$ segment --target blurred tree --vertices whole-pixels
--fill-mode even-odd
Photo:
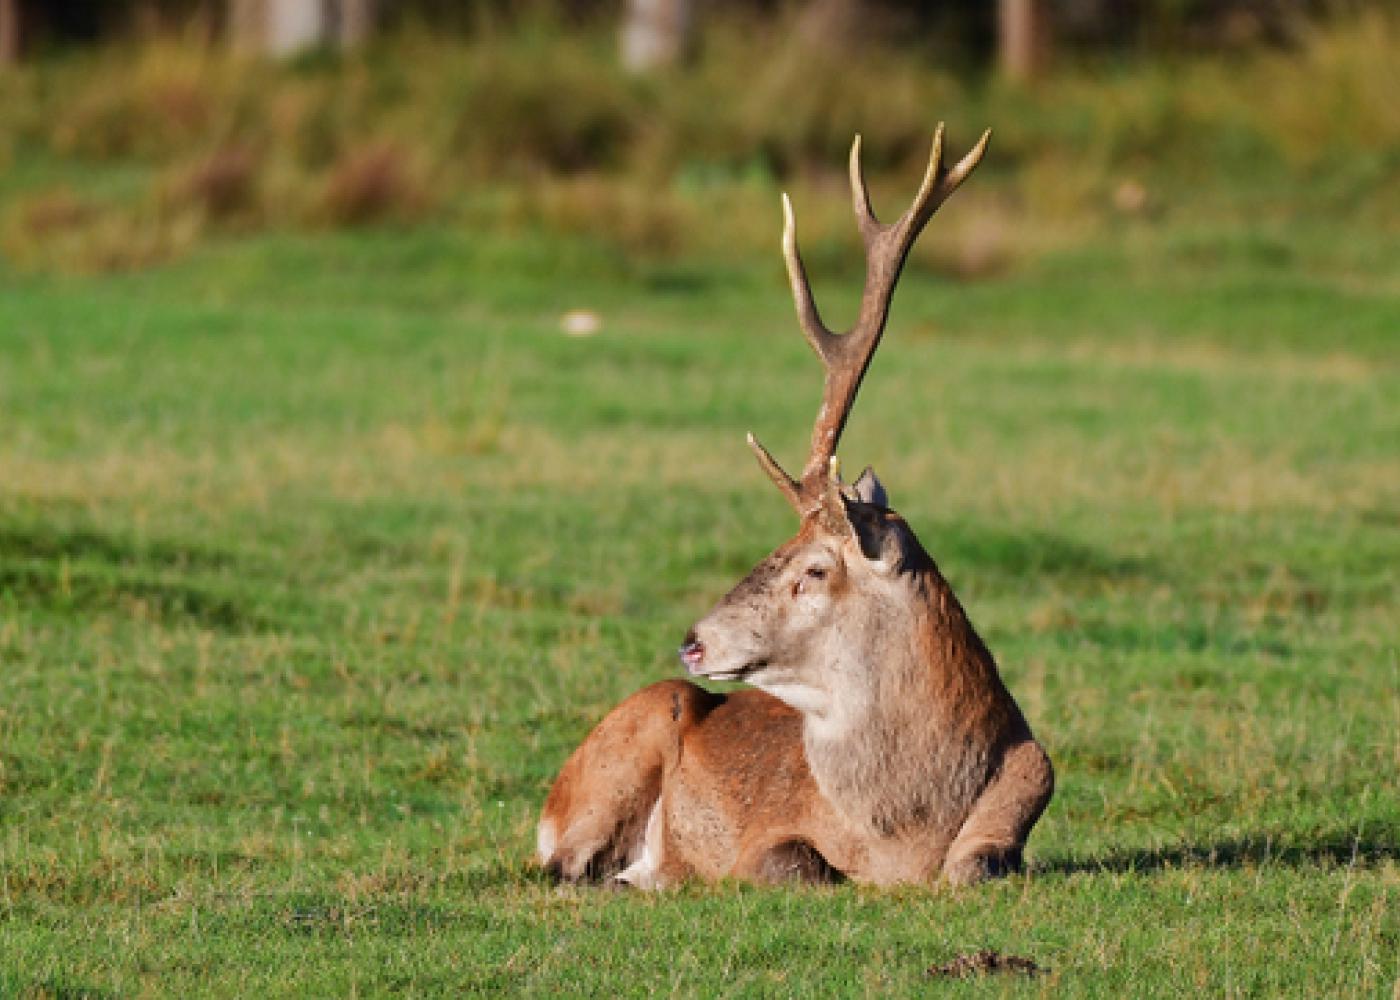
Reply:
[[[337,36],[340,46],[352,46],[360,44],[368,38],[375,24],[376,5],[374,0],[342,0],[339,4]]]
[[[622,59],[639,67],[682,59],[698,41],[696,17],[741,12],[746,16],[782,17],[785,10],[798,11],[798,23],[845,23],[854,33],[828,35],[829,43],[843,45],[874,39],[884,43],[913,45],[964,70],[981,69],[1006,52],[1005,70],[1017,76],[1021,61],[1010,57],[1013,46],[1002,42],[1002,31],[1025,22],[1014,8],[1031,10],[1032,30],[1014,36],[1033,40],[1026,48],[1032,75],[1048,49],[1052,21],[1054,47],[1064,52],[1233,48],[1253,44],[1291,45],[1310,20],[1354,15],[1363,9],[1394,8],[1400,0],[979,0],[839,0],[854,16],[832,18],[814,12],[830,5],[824,0],[653,0],[0,0],[0,62],[60,47],[97,41],[110,35],[202,27],[210,38],[229,34],[240,46],[260,52],[275,50],[270,35],[289,43],[308,37],[314,45],[353,45],[373,26],[389,29],[408,23],[428,24],[432,31],[469,33],[490,25],[507,26],[542,14],[568,26],[598,27],[623,21]],[[630,37],[637,40],[634,59],[629,59]],[[275,16],[278,32],[268,32]]]
[[[227,29],[234,46],[244,50],[278,56],[287,56],[312,48],[329,45],[348,48],[367,38],[374,19],[374,0],[228,0]]]
[[[1025,83],[1042,74],[1049,63],[1051,39],[1050,9],[1046,0],[998,0],[998,60],[1002,73],[1013,81]]]
[[[21,29],[20,18],[21,14],[18,0],[0,0],[0,65],[12,64],[18,60],[20,52]]]
[[[625,68],[633,72],[644,73],[679,64],[690,52],[694,22],[692,0],[627,0],[621,34],[621,59]]]

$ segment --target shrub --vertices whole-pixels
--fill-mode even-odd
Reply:
[[[247,215],[257,209],[259,158],[250,147],[239,145],[228,145],[219,148],[178,172],[168,189],[166,204],[175,208],[192,207],[208,219],[225,221]]]
[[[345,151],[327,173],[321,206],[322,217],[335,224],[357,225],[392,219],[405,220],[419,215],[427,206],[428,196],[420,174],[414,167],[408,155],[392,143],[372,142]]]

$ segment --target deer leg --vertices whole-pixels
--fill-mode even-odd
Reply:
[[[546,800],[537,832],[538,861],[554,878],[569,882],[605,880],[634,865],[647,854],[647,832],[660,799],[665,772],[675,758],[682,733],[711,695],[691,683],[677,680],[655,683],[624,700],[603,719],[564,764]]]
[[[1053,792],[1053,770],[1046,752],[1032,738],[1008,749],[996,774],[976,802],[945,857],[943,875],[953,884],[964,885],[1021,871],[1023,862],[1022,851],[1026,837],[1048,802]]]
[[[658,797],[650,812],[645,831],[634,857],[625,869],[615,875],[615,882],[622,885],[644,890],[660,889],[664,884],[661,871],[664,854],[664,827],[663,798]]]

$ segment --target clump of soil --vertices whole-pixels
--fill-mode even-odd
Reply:
[[[984,949],[976,952],[960,955],[948,963],[930,966],[925,974],[930,977],[962,978],[1000,973],[1018,974],[1033,977],[1048,973],[1048,969],[1040,967],[1033,959],[1012,955],[1005,955],[990,949]]]

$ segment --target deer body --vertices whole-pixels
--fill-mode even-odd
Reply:
[[[744,678],[759,688],[719,696],[681,679],[654,684],[618,705],[565,764],[546,803],[541,826],[541,859],[568,880],[613,875],[648,888],[688,877],[825,880],[836,875],[877,884],[930,881],[943,871],[960,883],[1015,868],[1027,833],[1048,800],[1054,782],[1051,768],[948,585],[901,520],[887,513],[901,560],[880,570],[887,578],[877,587],[850,575],[870,571],[858,546],[848,554],[802,534],[769,557],[692,630],[712,665],[702,675]],[[846,628],[815,630],[827,656],[814,660],[801,635],[781,635],[798,648],[754,641],[777,632],[761,613],[798,585]],[[623,786],[641,790],[631,802],[607,802]],[[815,559],[827,575],[819,582],[809,575]]]
[[[859,172],[859,141],[852,152],[852,191],[869,258],[865,296],[855,330],[837,337],[822,326],[797,252],[790,208],[783,242],[802,328],[827,369],[826,388],[804,476],[795,481],[750,437],[759,461],[802,518],[798,534],[757,565],[687,636],[680,657],[692,674],[713,680],[743,680],[755,688],[722,696],[683,680],[659,682],[633,695],[611,711],[565,763],[546,801],[539,828],[539,860],[562,879],[611,878],[647,889],[689,877],[927,882],[942,876],[961,884],[1020,868],[1023,842],[1053,793],[1053,770],[948,584],[869,470],[850,488],[837,476],[834,452],[856,391],[883,330],[890,296],[909,246],[935,208],[976,165],[987,139],[949,172],[942,168],[940,128],[928,174],[913,207],[889,227],[874,220]]]

